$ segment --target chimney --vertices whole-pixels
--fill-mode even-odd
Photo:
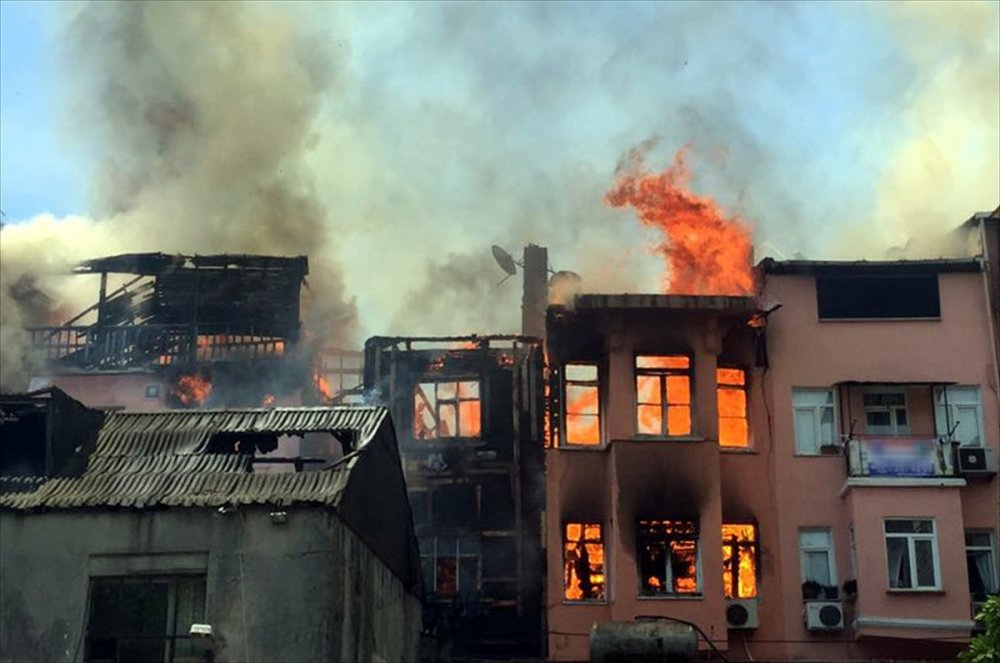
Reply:
[[[529,244],[524,248],[523,257],[523,276],[522,323],[522,335],[543,338],[545,330],[545,317],[548,298],[548,273],[547,248]]]

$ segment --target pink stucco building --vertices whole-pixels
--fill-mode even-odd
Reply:
[[[586,660],[591,626],[598,622],[631,622],[643,617],[675,618],[694,623],[729,660],[791,660],[952,659],[974,629],[973,603],[998,590],[997,533],[1000,528],[1000,482],[994,477],[1000,432],[996,346],[983,260],[893,262],[763,261],[757,268],[758,297],[635,295],[583,295],[573,310],[551,307],[548,322],[550,445],[546,452],[547,489],[546,528],[548,654],[554,660]]]

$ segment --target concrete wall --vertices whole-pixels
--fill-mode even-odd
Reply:
[[[420,603],[372,552],[331,510],[305,506],[287,508],[288,523],[272,524],[268,507],[254,507],[226,513],[200,509],[69,511],[28,514],[0,511],[0,661],[79,661],[83,659],[89,579],[95,575],[204,571],[206,578],[206,622],[213,625],[221,646],[216,661],[295,661],[314,660],[399,661],[416,659],[421,624]]]

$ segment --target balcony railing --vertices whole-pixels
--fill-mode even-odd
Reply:
[[[936,437],[904,436],[857,436],[847,441],[846,450],[848,477],[928,478],[957,476],[955,464],[955,442],[941,442]]]

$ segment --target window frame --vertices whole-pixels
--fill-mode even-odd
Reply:
[[[120,575],[98,575],[88,577],[88,593],[84,631],[84,648],[82,661],[107,660],[102,658],[92,658],[93,637],[92,632],[94,628],[92,622],[95,612],[96,589],[98,585],[149,585],[162,584],[167,586],[167,622],[163,627],[167,632],[163,636],[122,634],[106,639],[117,643],[130,640],[154,640],[163,642],[165,649],[164,661],[173,662],[178,658],[177,646],[179,641],[194,642],[189,633],[190,624],[184,625],[179,622],[180,616],[178,609],[178,589],[181,583],[192,583],[200,589],[200,605],[194,605],[197,619],[203,622],[206,614],[208,593],[207,576],[204,572],[191,572],[189,573],[136,573]],[[122,663],[120,652],[116,652],[114,661]]]
[[[792,424],[793,440],[795,448],[795,456],[822,456],[822,411],[828,409],[832,412],[833,418],[833,444],[837,444],[839,436],[839,424],[837,396],[837,390],[831,387],[792,387]],[[815,451],[805,450],[798,437],[795,422],[795,416],[798,411],[811,411],[814,416],[814,425],[813,430],[815,446]],[[796,393],[824,393],[830,396],[830,403],[819,405],[796,405],[795,397]]]
[[[895,387],[885,386],[887,387],[870,387],[862,390],[862,408],[865,415],[865,434],[869,436],[878,437],[882,436],[893,437],[911,436],[911,415],[909,408],[908,390],[905,386]],[[889,412],[892,431],[885,433],[879,433],[871,431],[868,421],[868,414],[879,412]],[[901,394],[903,398],[903,405],[885,405],[869,406],[864,403],[864,397],[869,394]],[[899,431],[897,412],[904,411],[906,419],[906,431]]]
[[[560,370],[561,386],[560,420],[561,424],[559,447],[581,449],[598,449],[603,447],[605,443],[601,382],[602,374],[600,362],[593,360],[571,360],[563,363]],[[598,440],[596,444],[569,441],[569,433],[568,390],[570,386],[595,387],[597,391],[597,415],[583,414],[574,416],[596,416],[597,420]],[[571,366],[592,367],[596,373],[596,378],[592,380],[569,379],[567,368]]]
[[[636,352],[633,356],[633,423],[636,437],[647,439],[687,439],[696,436],[694,365],[694,357],[692,353],[684,352]],[[641,432],[639,411],[640,405],[638,380],[639,376],[657,377],[659,384],[660,404],[660,433]],[[668,377],[686,377],[688,381],[688,404],[674,403],[674,407],[688,407],[689,429],[686,433],[669,434],[669,416],[671,404],[668,399],[667,381]],[[660,358],[673,357],[684,358],[689,362],[685,369],[662,368],[640,368],[638,364],[642,357],[655,357]]]
[[[978,435],[975,442],[966,442],[958,440],[962,447],[980,448],[985,446],[985,432],[982,401],[982,391],[979,385],[951,385],[935,386],[933,395],[936,433],[940,436],[948,436],[948,424],[959,420],[957,408],[975,407],[975,421]],[[975,390],[975,401],[965,400],[954,401],[952,397],[954,390]],[[947,405],[944,403],[947,398]]]
[[[806,576],[807,562],[807,553],[814,552],[826,552],[828,572],[831,586],[837,586],[838,582],[833,531],[831,527],[799,527],[798,532],[798,540],[800,571],[800,576],[803,583],[815,580]],[[806,545],[803,539],[803,535],[808,533],[822,533],[827,536],[828,544],[823,546]]]
[[[752,429],[750,425],[750,385],[751,375],[749,369],[745,366],[721,364],[716,367],[716,396],[717,400],[716,413],[718,428],[718,443],[721,450],[732,452],[747,452],[753,450],[753,440]],[[720,393],[725,390],[743,393],[745,415],[741,418],[745,421],[746,429],[746,443],[742,445],[723,445],[722,440],[722,419],[724,418],[719,409],[718,400]],[[739,370],[743,377],[743,383],[739,385],[719,382],[719,374],[721,370]],[[726,419],[740,419],[737,417],[727,416]]]
[[[699,599],[703,597],[702,551],[700,523],[696,520],[689,520],[665,518],[658,519],[641,519],[637,522],[636,531],[636,552],[637,598],[642,599]],[[665,587],[673,587],[674,580],[670,552],[670,542],[675,541],[694,541],[695,547],[695,592],[679,592],[667,591],[651,593],[644,590],[644,585],[640,553],[642,544],[651,540],[656,543],[665,543],[667,555],[665,561]],[[690,533],[662,534],[643,534],[641,522],[661,520],[667,522],[691,524],[694,531]]]
[[[729,586],[733,588],[733,597],[724,597],[729,600],[758,598],[761,578],[760,561],[760,533],[758,524],[754,522],[724,522],[722,527],[751,527],[753,531],[753,541],[736,541],[731,544],[724,536],[722,542],[723,552],[727,545],[733,545],[733,567],[727,568],[725,562],[723,553],[723,576],[732,573],[733,577]],[[741,550],[752,549],[752,554],[754,577],[754,592],[752,596],[739,596],[739,555]],[[725,595],[725,582],[723,582],[723,592]]]
[[[883,521],[883,534],[885,541],[887,579],[889,592],[937,592],[942,591],[942,582],[940,564],[940,557],[937,536],[936,519],[927,517],[885,517]],[[889,567],[889,555],[888,542],[890,538],[897,538],[906,540],[906,551],[909,559],[910,587],[892,587],[892,578]],[[931,545],[932,563],[935,583],[933,586],[919,585],[916,554],[916,541],[929,541]],[[927,522],[931,524],[931,533],[908,532],[902,533],[891,533],[887,531],[888,522]]]
[[[484,381],[481,376],[424,376],[419,377],[413,384],[413,399],[410,412],[412,420],[410,431],[413,440],[418,443],[433,443],[463,441],[483,441],[486,417],[484,417],[483,406],[488,399],[484,398]],[[418,437],[416,433],[418,421],[418,415],[416,402],[418,389],[422,392],[425,385],[434,385],[434,415],[437,425],[435,430],[439,430],[441,421],[440,410],[442,403],[446,405],[454,404],[456,430],[453,435],[443,436],[439,434],[428,437]],[[461,402],[479,402],[479,423],[477,436],[461,435],[462,424]],[[437,389],[440,384],[453,384],[455,388],[455,397],[441,400],[437,396]],[[463,398],[460,394],[460,383],[476,383],[478,396],[474,398]]]
[[[608,547],[606,543],[608,539],[606,525],[603,521],[589,519],[565,520],[561,523],[560,538],[561,542],[562,578],[561,587],[562,604],[570,605],[605,604],[609,603],[610,589],[609,573],[610,567],[610,561]],[[571,524],[580,526],[584,546],[597,544],[601,546],[603,561],[601,565],[601,574],[603,578],[601,594],[599,597],[584,597],[577,599],[568,598],[566,594],[567,590],[567,558],[569,541],[568,534],[568,528]],[[586,531],[588,527],[598,527],[600,534],[600,540],[596,541],[586,539]]]
[[[965,553],[967,564],[970,553],[986,553],[989,557],[993,582],[993,587],[986,590],[987,595],[1000,593],[1000,564],[998,564],[996,532],[992,529],[986,528],[969,528],[964,530],[964,534],[966,538],[965,545]],[[971,534],[984,534],[988,536],[988,545],[968,545],[968,537]]]
[[[476,558],[476,585],[471,595],[477,595],[482,592],[483,561],[482,542],[472,537],[448,537],[436,535],[428,538],[433,540],[432,550],[428,553],[421,549],[420,554],[422,568],[425,559],[429,559],[433,573],[431,578],[424,578],[426,593],[436,602],[452,602],[466,598],[470,594],[463,594],[461,584],[461,558]],[[456,561],[455,570],[455,593],[443,593],[438,591],[437,577],[438,571],[438,560],[442,557],[454,557]],[[452,555],[449,550],[440,550],[441,539],[453,539],[455,543]],[[463,552],[463,542],[476,549],[472,552]]]

